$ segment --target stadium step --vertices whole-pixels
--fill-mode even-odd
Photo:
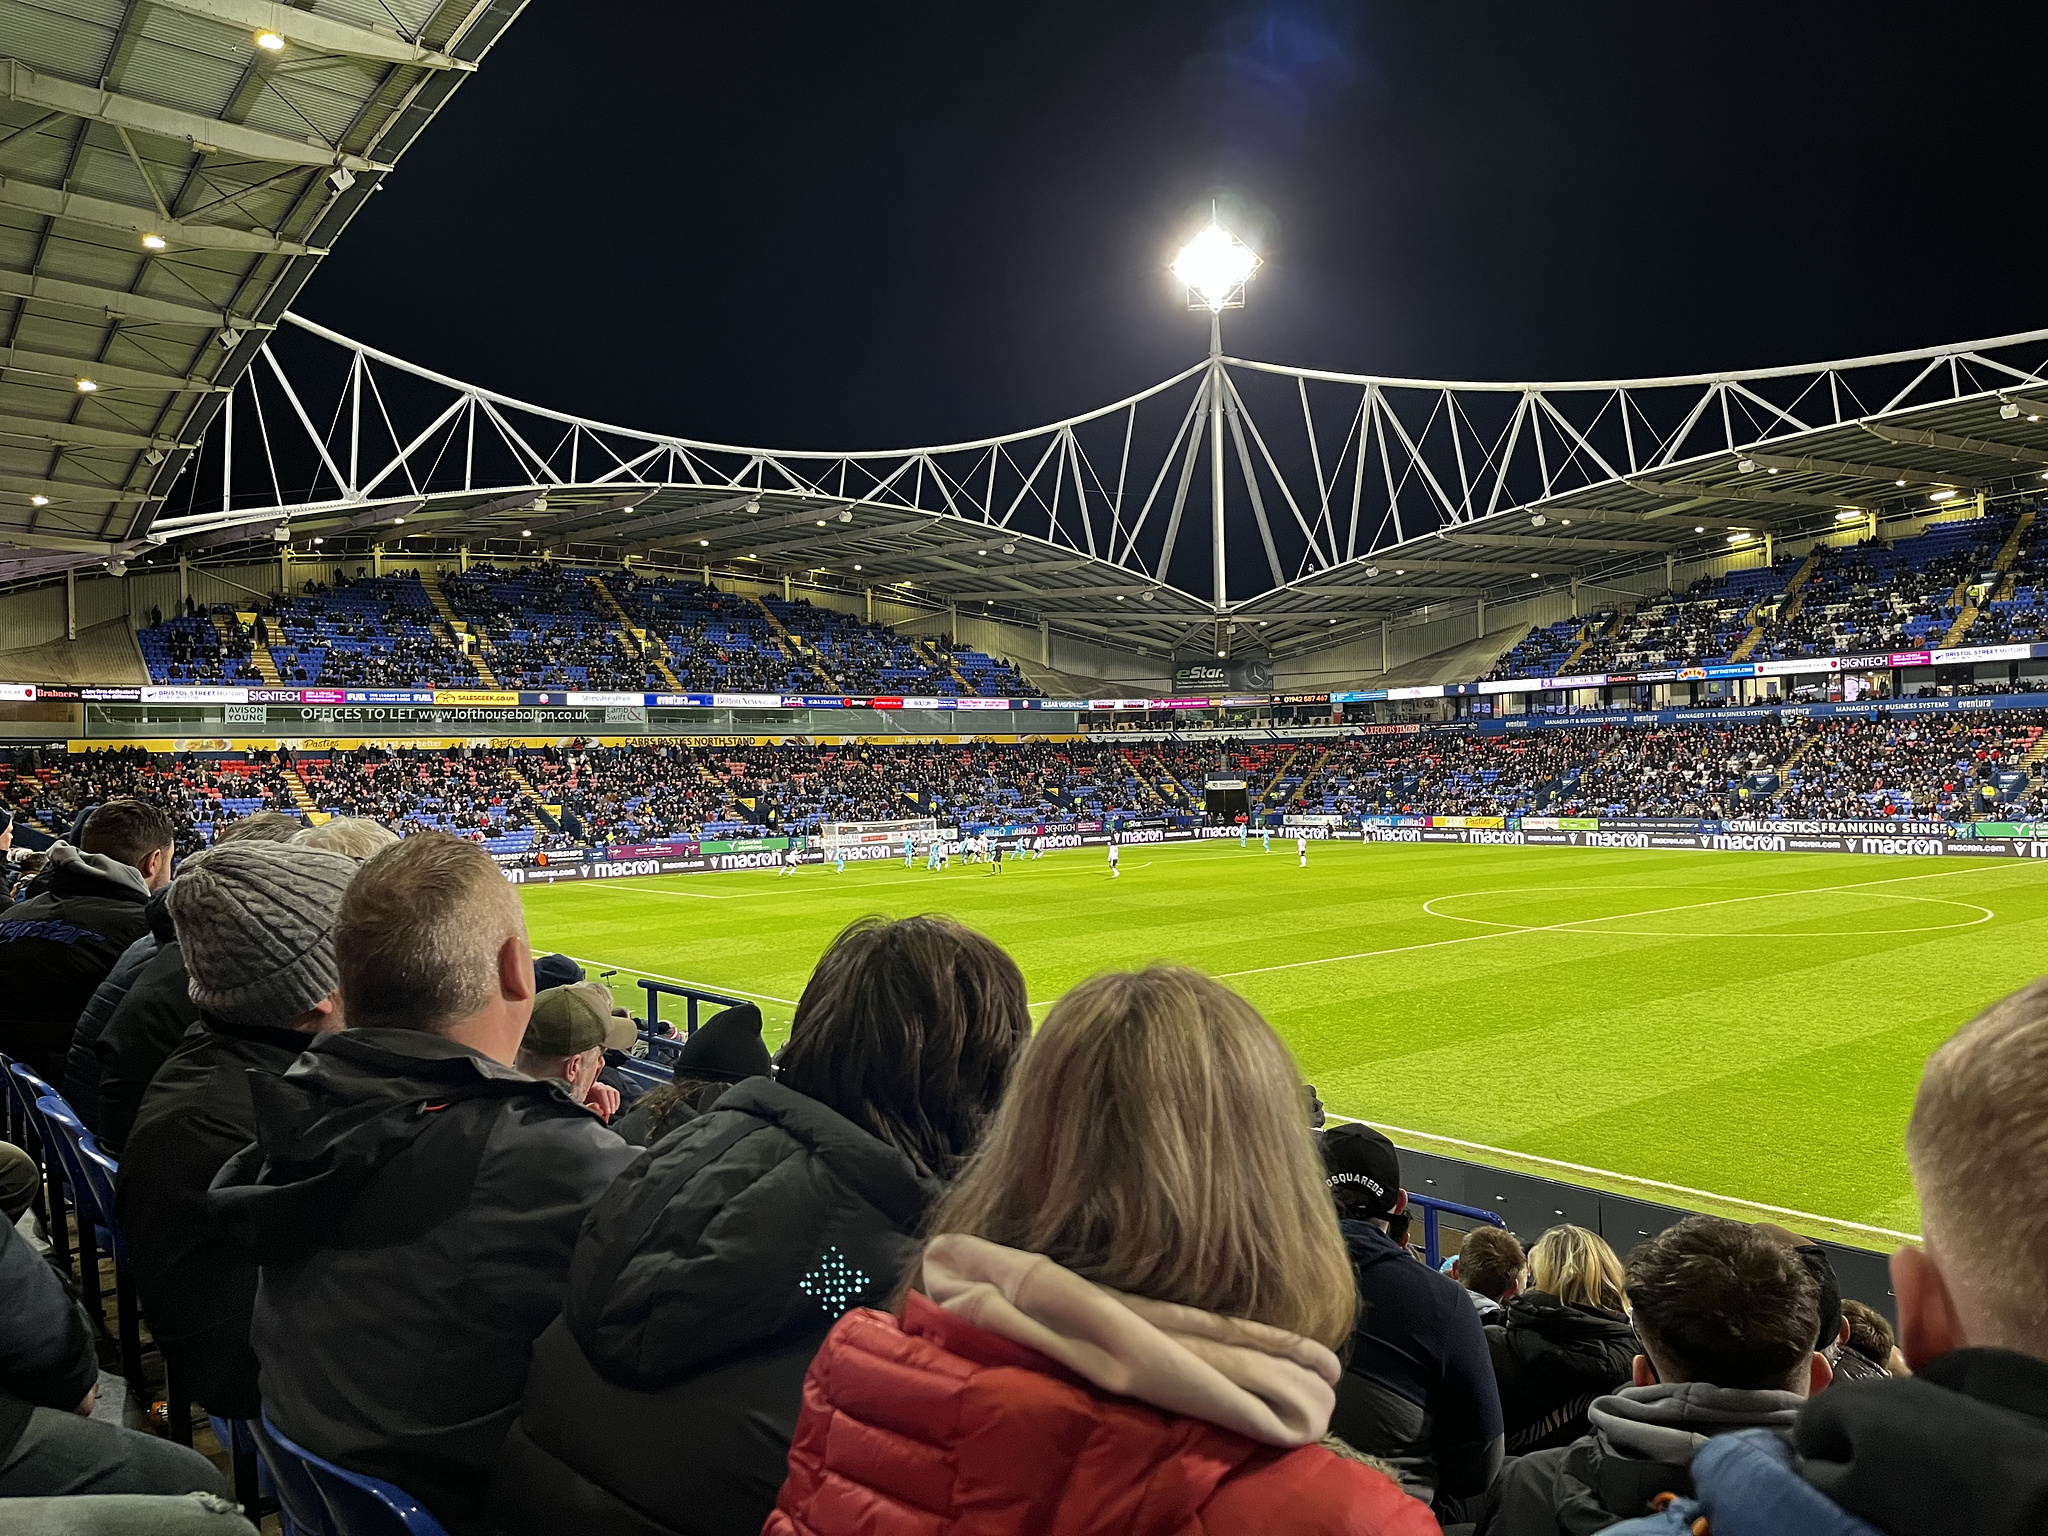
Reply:
[[[912,641],[913,650],[922,658],[947,671],[958,687],[962,696],[978,696],[978,691],[953,665],[950,653],[940,651],[935,644],[925,639],[913,636]]]
[[[548,831],[557,832],[561,830],[559,821],[542,802],[537,790],[509,757],[506,762],[506,773],[517,788],[526,798],[537,817]]]
[[[1331,748],[1325,747],[1320,750],[1314,762],[1303,774],[1295,787],[1294,792],[1285,803],[1290,805],[1299,801],[1309,788],[1314,785],[1331,754]]]
[[[1286,756],[1280,760],[1260,794],[1259,805],[1263,809],[1282,803],[1279,798],[1282,792],[1282,781],[1288,776],[1291,766],[1299,755],[1301,749],[1297,746],[1288,749]]]
[[[749,599],[764,617],[785,653],[792,659],[805,662],[830,692],[839,693],[839,683],[828,674],[816,658],[801,650],[795,639],[761,597],[757,595]]]
[[[1813,729],[1786,760],[1774,768],[1778,778],[1778,787],[1771,797],[1773,801],[1783,795],[1790,782],[1790,771],[1821,738],[1821,732]]]
[[[311,814],[317,811],[318,807],[296,767],[284,766],[283,773],[287,787],[295,806],[303,813]]]
[[[1785,602],[1780,618],[1790,618],[1804,599],[1801,590],[1820,556],[1821,546],[1817,545],[1800,564],[1788,582],[1783,595]],[[1741,643],[1730,655],[1730,662],[1739,662],[1747,659],[1764,638],[1767,621],[1759,615],[1765,600],[1759,599],[1748,616],[1752,626]]]
[[[437,571],[428,570],[421,573],[419,580],[440,622],[441,632],[435,638],[460,653],[464,650],[458,635],[469,632],[469,626],[454,611],[442,589]],[[472,635],[475,643],[466,653],[476,668],[480,683],[486,688],[497,689],[500,685],[483,656],[489,642],[479,625]]]
[[[2023,544],[2025,536],[2035,520],[2035,513],[2029,511],[2020,516],[1993,563],[1992,570],[2001,577],[2011,569]],[[1964,607],[1942,641],[1943,649],[1960,645],[1981,612],[1979,604],[1971,602]],[[1996,600],[2001,589],[2010,586],[2007,581],[2001,579],[1992,581],[1986,601]],[[1960,600],[1972,582],[1966,577],[1952,600]]]
[[[1577,645],[1558,666],[1556,676],[1569,676],[1573,665],[1597,640],[1611,637],[1620,632],[1625,616],[1618,611],[1606,628],[1595,633],[1590,631],[1584,634]]]
[[[2019,758],[2016,765],[2028,771],[2031,778],[2034,768],[2048,756],[2048,731],[2043,731]]]

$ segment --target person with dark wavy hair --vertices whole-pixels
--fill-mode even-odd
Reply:
[[[724,1090],[712,1108],[661,1139],[598,1203],[576,1249],[565,1313],[538,1341],[522,1417],[500,1458],[493,1493],[493,1517],[506,1532],[718,1533],[761,1528],[784,1479],[807,1367],[835,1321],[852,1307],[885,1305],[917,1251],[927,1212],[983,1135],[1030,1029],[1024,982],[1016,965],[994,942],[944,917],[864,918],[840,934],[821,959],[797,1006],[777,1075],[752,1076]]]

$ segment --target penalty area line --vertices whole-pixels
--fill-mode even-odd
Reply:
[[[1475,1151],[1740,1207],[1914,1243],[1922,1242],[1921,1235],[1718,1193],[1697,1188],[1471,1141],[1325,1111],[1327,1119],[1368,1124],[1389,1135],[1448,1145]]]

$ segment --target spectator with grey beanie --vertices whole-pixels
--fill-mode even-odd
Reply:
[[[248,1342],[258,1271],[208,1216],[207,1189],[222,1164],[256,1138],[248,1069],[282,1073],[316,1036],[343,1027],[333,932],[341,901],[357,867],[355,860],[329,850],[256,840],[230,842],[189,860],[171,888],[169,906],[200,1022],[170,1055],[147,1088],[123,1157],[117,1187],[117,1207],[151,1329],[180,1388],[212,1413],[232,1418],[253,1416],[258,1409],[257,1362]]]

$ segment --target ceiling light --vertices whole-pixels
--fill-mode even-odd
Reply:
[[[1952,488],[1943,488],[1930,493],[1928,500],[1935,502],[1943,502],[1956,496],[1958,492]]]
[[[1859,520],[1865,515],[1859,510],[1855,509],[1847,509],[1836,513],[1837,522],[1845,522]]]
[[[324,538],[316,535],[311,539],[311,543],[316,546],[324,544]]]
[[[2030,422],[2039,422],[2041,418],[2038,414],[2031,414],[2026,418]]]
[[[91,393],[96,391],[99,387],[96,381],[90,378],[81,378],[76,381],[76,390],[81,393]]]
[[[1329,625],[1334,625],[1338,622],[1333,618],[1327,621]]]
[[[395,516],[391,519],[392,525],[402,525],[405,521],[404,516]]]
[[[1770,475],[1776,475],[1781,471],[1776,467],[1769,467],[1766,472]]]
[[[1567,527],[1571,526],[1571,520],[1567,518],[1563,519],[1560,519],[1560,527]]]
[[[708,540],[699,540],[700,547],[708,547]]]
[[[981,548],[977,550],[977,554],[981,556],[986,556],[989,551],[985,548]]]
[[[1115,598],[1116,601],[1124,601],[1125,599],[1124,595],[1118,594]]]
[[[1397,568],[1394,574],[1397,576],[1405,576],[1405,568]]]
[[[30,501],[32,506],[39,507],[45,506],[49,504],[50,499],[47,495],[39,494],[31,495]]]
[[[2002,404],[1999,410],[1999,417],[2009,420],[2016,418],[2019,414],[2019,407],[2015,404],[2008,402]]]
[[[1755,472],[1758,466],[1753,459],[1745,457],[1738,461],[1737,468],[1739,473],[1748,474]]]
[[[1220,649],[1216,651],[1217,658],[1224,658],[1226,655],[1226,651]]]
[[[822,527],[827,526],[826,520],[822,519],[818,519],[816,525]]]
[[[855,563],[852,568],[856,571],[863,569],[862,565],[859,563]]]
[[[1747,532],[1737,532],[1727,535],[1727,542],[1732,545],[1746,543],[1752,539],[1753,535]]]
[[[1260,258],[1240,240],[1213,220],[1192,238],[1175,259],[1170,270],[1188,291],[1188,305],[1216,312],[1243,303],[1243,290],[1260,265]]]
[[[1703,534],[1706,530],[1704,525],[1695,525],[1694,530],[1695,534]]]
[[[1531,579],[1540,579],[1540,572],[1531,571],[1530,576]]]
[[[1258,627],[1266,627],[1268,622],[1269,621],[1258,621]]]
[[[168,243],[161,235],[153,232],[143,235],[141,243],[146,249],[157,251],[165,249]]]
[[[533,536],[533,532],[530,528],[522,530],[521,537],[525,538],[529,538]]]
[[[254,40],[256,46],[266,51],[275,52],[282,50],[285,46],[285,39],[274,30],[265,29],[255,33]]]
[[[742,557],[751,560],[759,559],[757,555],[753,553],[748,553]]]

